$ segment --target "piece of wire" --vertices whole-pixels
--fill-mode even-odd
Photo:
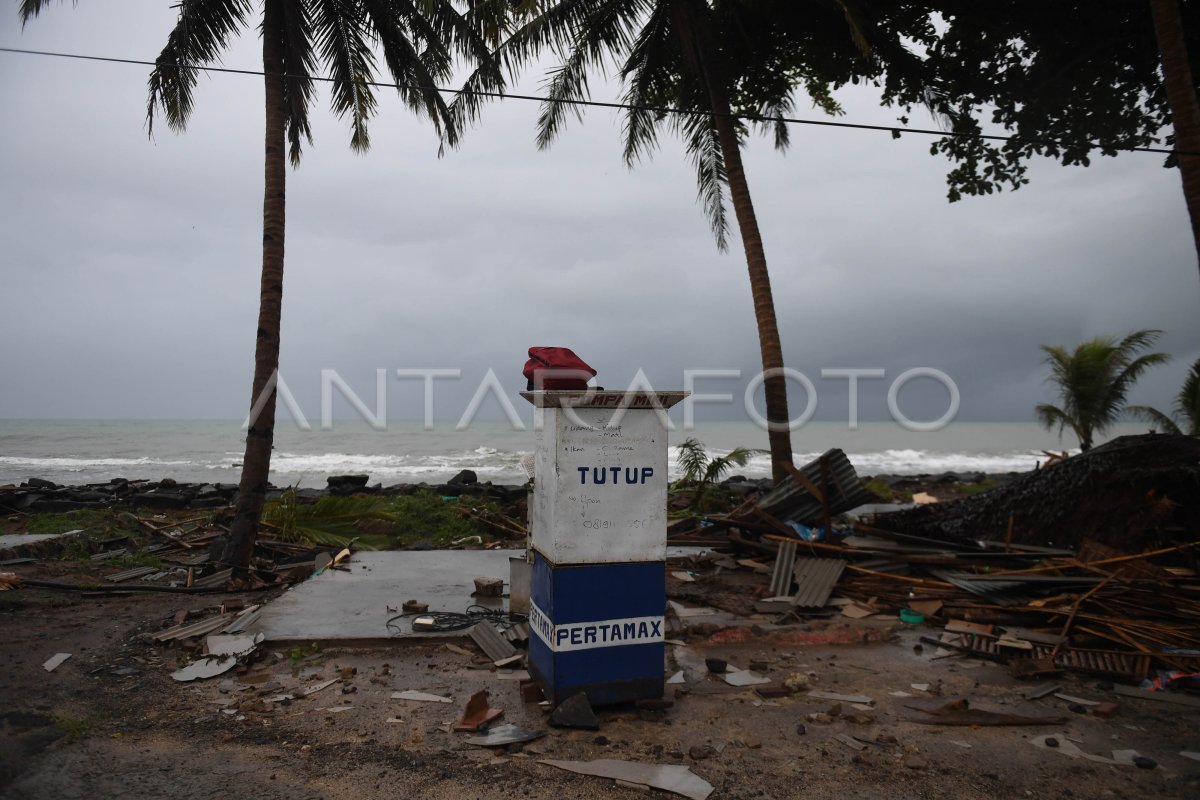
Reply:
[[[503,631],[528,621],[526,615],[507,612],[478,605],[471,605],[463,612],[410,612],[396,615],[388,619],[386,623],[387,630],[395,637],[414,631],[410,623],[407,629],[396,622],[408,618],[430,618],[431,624],[422,626],[421,630],[436,632],[451,632],[470,628],[481,622],[490,622]]]
[[[1051,139],[886,125],[843,122],[828,120],[737,114],[721,114],[711,111],[639,105],[607,101],[559,98],[499,92],[356,80],[357,84],[379,88],[394,88],[399,86],[416,91],[436,91],[440,93],[551,103],[579,106],[694,116],[725,117],[742,121],[761,123],[779,123],[886,132],[894,135],[909,134],[1008,142],[1012,141],[1067,147],[1066,143]],[[6,47],[0,47],[0,52],[156,67],[165,66],[209,72],[261,77],[267,75],[264,71],[177,63],[160,65],[153,61]],[[1117,152],[1139,152],[1183,156],[1196,156],[1200,153],[1169,148],[1110,145],[1088,143],[1088,150],[1107,150]],[[300,76],[285,73],[277,75],[286,79],[301,78],[330,83],[340,83],[340,79],[316,75]]]

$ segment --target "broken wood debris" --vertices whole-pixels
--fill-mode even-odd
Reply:
[[[454,726],[455,731],[478,731],[488,723],[503,714],[503,709],[491,707],[488,703],[488,694],[486,690],[480,690],[469,698],[461,718]]]

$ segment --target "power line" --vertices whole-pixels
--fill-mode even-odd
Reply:
[[[783,117],[766,117],[743,114],[729,114],[731,118],[743,121],[762,123],[779,123],[886,132],[893,135],[910,134],[977,139],[1007,142],[1011,141],[1050,144],[1065,146],[1060,142],[1050,139],[1029,139],[1024,137],[918,128]],[[640,105],[603,101],[553,98],[531,95],[402,84],[407,89],[418,91],[431,90],[446,94],[474,96],[623,110],[632,110],[663,114],[719,116],[716,112]],[[157,67],[157,63],[152,61],[4,47],[0,47],[0,52],[102,62]],[[1088,149],[1108,149],[1125,152],[1139,152],[1172,155],[1200,155],[1196,153],[1165,148],[1126,146],[1105,146],[1090,143]],[[264,77],[267,72],[223,67],[174,64],[175,68],[217,73]],[[286,74],[279,75],[285,79],[302,78],[337,84],[338,79],[321,76],[299,76]],[[381,88],[394,88],[398,84],[364,80],[356,82],[366,86]]]

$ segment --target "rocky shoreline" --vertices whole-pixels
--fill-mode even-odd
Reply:
[[[167,510],[226,508],[236,501],[237,485],[232,483],[182,483],[170,478],[157,480],[114,478],[107,482],[78,485],[64,485],[34,477],[18,484],[0,485],[0,510],[28,513],[58,513],[76,510],[114,508],[145,508]],[[322,497],[358,495],[398,496],[429,492],[445,497],[480,496],[508,504],[524,499],[528,490],[527,485],[480,483],[474,471],[465,469],[444,483],[404,483],[385,486],[380,483],[371,484],[369,474],[328,476],[325,489],[297,488],[294,494],[303,502],[314,502]],[[864,483],[903,494],[922,491],[949,498],[959,495],[964,487],[996,485],[1010,481],[1022,473],[945,472],[938,474],[899,475],[885,474],[863,477]],[[743,497],[770,489],[772,480],[734,475],[720,482],[733,496]],[[288,488],[271,486],[267,499],[279,498]]]

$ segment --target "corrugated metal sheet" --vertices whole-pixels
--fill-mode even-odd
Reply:
[[[799,607],[824,607],[847,563],[840,559],[818,558],[801,558],[796,560],[794,570],[797,586],[797,592],[793,599],[793,605]]]
[[[155,635],[154,639],[161,642],[191,638],[218,631],[224,628],[234,620],[234,614],[224,614],[193,623],[174,627]]]
[[[502,634],[506,640],[514,644],[528,641],[529,635],[528,623],[522,623],[508,627],[504,630]]]
[[[130,580],[159,572],[158,568],[152,567],[139,567],[110,575],[104,577],[106,581],[117,583]]]
[[[795,564],[797,543],[793,541],[786,541],[780,543],[772,574],[770,585],[770,597],[777,597],[789,595],[793,578],[793,569]]]
[[[843,450],[833,448],[798,470],[820,489],[823,484],[821,461],[827,464],[829,483],[829,503],[831,515],[836,515],[865,504],[877,501],[875,496],[865,488]],[[821,502],[793,478],[789,478],[757,502],[757,508],[783,521],[796,521],[810,525],[822,524],[823,510]]]
[[[481,622],[471,628],[469,634],[473,641],[495,662],[515,655],[516,651],[512,644],[500,635],[491,623]]]
[[[232,578],[232,569],[226,569],[214,573],[206,577],[194,580],[192,584],[193,588],[212,588],[221,587]]]
[[[998,605],[1013,605],[1027,602],[1030,597],[1026,594],[1014,594],[1017,590],[1050,589],[1057,587],[1070,588],[1080,588],[1097,584],[1101,579],[1094,576],[1067,576],[1033,575],[1008,576],[998,575],[985,575],[942,569],[930,569],[929,572],[936,577],[970,593],[986,599]]]
[[[1069,669],[1104,676],[1120,677],[1132,680],[1141,680],[1149,668],[1149,658],[1143,654],[1079,649],[1064,647],[1057,653],[1056,661]],[[1007,661],[1025,659],[1046,659],[1053,653],[1053,647],[1034,643],[1032,650],[1018,652],[998,646],[996,638],[966,634],[961,637],[962,645],[972,653],[994,660]]]

